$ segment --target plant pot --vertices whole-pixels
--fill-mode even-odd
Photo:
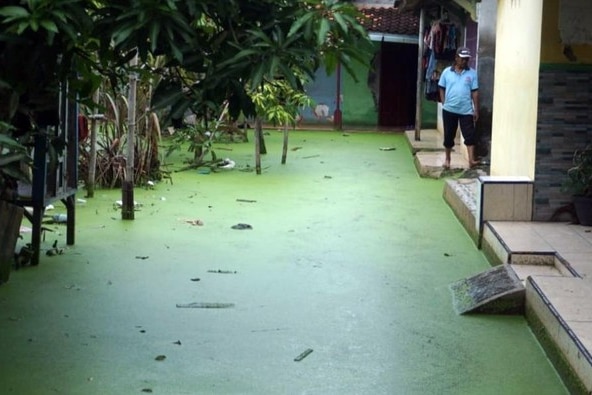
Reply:
[[[592,226],[592,197],[586,196],[574,196],[573,201],[576,213],[579,223],[586,226]]]

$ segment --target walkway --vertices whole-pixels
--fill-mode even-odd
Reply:
[[[454,311],[449,284],[490,266],[442,198],[443,181],[418,178],[406,140],[401,134],[292,132],[286,165],[280,165],[282,132],[269,131],[261,177],[251,172],[254,161],[252,143],[225,146],[217,154],[236,161],[236,170],[207,174],[196,171],[172,172],[173,183],[157,183],[153,189],[137,187],[134,198],[141,206],[134,221],[122,221],[114,202],[121,199],[121,191],[98,191],[96,197],[77,207],[76,245],[55,256],[43,255],[40,265],[13,272],[9,281],[0,288],[0,394],[77,394],[266,395],[301,394],[338,395],[459,395],[556,395],[568,392],[522,316],[460,316]],[[64,229],[62,225],[51,225],[43,247],[48,250]],[[191,152],[179,151],[174,159],[178,163]],[[232,229],[238,222],[251,225],[252,229]]]
[[[525,283],[527,290],[527,316],[533,330],[568,383],[574,382],[574,376],[578,377],[585,388],[571,387],[574,392],[592,393],[592,227],[560,223],[494,221],[485,223],[481,245],[492,264],[508,263]],[[450,178],[447,182],[444,193],[445,197],[469,233],[476,234],[475,223],[478,179],[456,179]],[[427,130],[423,132],[422,142],[415,142],[412,131],[406,133],[409,144],[417,152],[415,163],[419,173],[430,177],[441,177],[440,162],[444,154],[438,150],[439,138],[435,130]],[[463,156],[455,153],[456,170],[467,169],[467,163]],[[567,363],[572,369],[562,369]]]

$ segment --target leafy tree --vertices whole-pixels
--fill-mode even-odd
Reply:
[[[237,117],[239,113],[253,115],[257,112],[250,93],[267,82],[282,78],[294,89],[301,90],[300,80],[295,75],[313,76],[316,69],[324,65],[331,72],[339,62],[355,77],[349,65],[353,58],[367,63],[372,46],[363,28],[358,22],[359,12],[349,3],[332,0],[58,0],[3,0],[0,10],[0,121],[13,127],[1,132],[17,139],[24,133],[38,130],[55,121],[57,115],[55,104],[60,81],[69,81],[79,100],[90,104],[92,95],[104,78],[109,78],[113,87],[125,87],[130,69],[129,60],[138,54],[140,62],[132,71],[158,77],[159,83],[154,92],[153,107],[170,108],[170,116],[180,118],[189,109],[206,120],[227,100],[230,117]],[[150,66],[147,59],[160,57],[165,60],[157,67]],[[10,151],[15,147],[8,138],[3,140],[3,152]]]

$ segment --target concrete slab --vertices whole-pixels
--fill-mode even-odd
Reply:
[[[442,137],[440,132],[436,129],[424,129],[420,131],[419,140],[416,141],[415,130],[409,130],[405,131],[406,138],[411,148],[413,153],[420,151],[444,151],[444,147],[442,145]]]
[[[411,130],[405,131],[405,135],[410,148],[412,152],[415,156],[414,161],[416,168],[421,177],[432,178],[439,178],[452,175],[457,172],[465,170],[469,168],[468,161],[461,145],[458,143],[452,151],[450,169],[444,169],[444,148],[442,144],[442,134],[436,129],[426,129],[420,131],[420,140],[415,140],[415,131]]]

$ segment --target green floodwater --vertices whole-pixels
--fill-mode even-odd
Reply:
[[[205,175],[193,170],[173,174],[173,184],[161,182],[152,189],[136,188],[134,197],[142,206],[133,221],[123,221],[112,203],[121,198],[121,191],[97,191],[95,198],[77,206],[76,244],[57,257],[42,256],[40,265],[12,272],[9,282],[0,286],[0,394],[373,394],[563,394],[567,392],[522,316],[458,316],[453,309],[449,284],[490,267],[442,198],[443,181],[419,179],[403,134],[320,132],[291,132],[287,164],[280,165],[282,134],[273,130],[266,138],[268,153],[263,160],[263,175],[235,170]],[[217,155],[235,160],[238,169],[254,165],[253,142],[220,146]],[[53,224],[42,248],[48,249],[56,238],[64,248],[66,228]],[[221,308],[178,308],[188,303],[210,303]],[[230,227],[241,222],[254,229],[236,230]],[[293,360],[309,348],[314,350],[299,362]],[[66,212],[58,205],[52,213]],[[203,227],[187,222],[201,220]]]

